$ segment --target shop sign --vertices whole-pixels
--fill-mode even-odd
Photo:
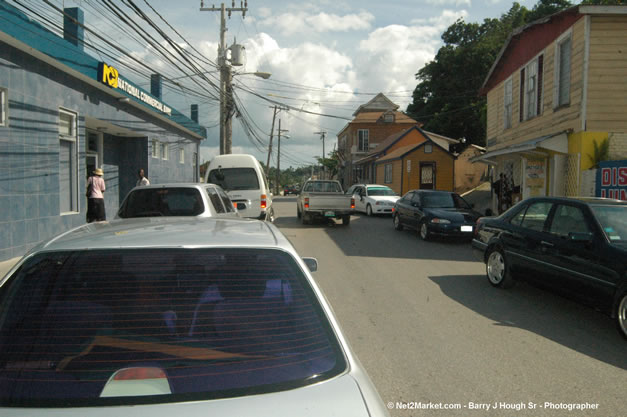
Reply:
[[[526,160],[525,172],[526,176],[526,186],[532,188],[539,188],[544,187],[545,183],[545,160]]]
[[[621,161],[608,161],[600,162],[597,170],[596,179],[596,197],[617,199],[627,201],[627,160],[623,160]]]
[[[133,97],[166,114],[171,116],[171,108],[170,108],[162,102],[148,94],[124,79],[120,77],[117,69],[102,62],[99,64],[99,81],[112,88],[121,90]]]

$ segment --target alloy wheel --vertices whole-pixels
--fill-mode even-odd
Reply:
[[[505,273],[505,264],[504,259],[502,255],[499,251],[493,251],[489,256],[486,266],[488,279],[494,284],[497,285],[503,280]]]

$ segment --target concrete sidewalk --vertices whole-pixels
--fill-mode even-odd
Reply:
[[[21,259],[21,257],[17,257],[4,261],[0,262],[0,278],[4,277],[9,270]]]

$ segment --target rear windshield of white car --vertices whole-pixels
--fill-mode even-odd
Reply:
[[[304,192],[323,192],[338,193],[342,193],[342,190],[339,184],[335,182],[316,181],[314,182],[310,182],[305,185]]]
[[[130,192],[119,211],[118,216],[122,218],[148,217],[169,216],[197,216],[204,212],[204,204],[199,190],[195,188],[173,187],[168,188],[139,188]]]
[[[137,249],[133,250],[101,250],[43,253],[30,258],[0,290],[0,406],[37,407],[55,407],[158,403],[225,398],[284,390],[315,383],[343,372],[347,365],[336,338],[304,274],[291,255],[279,250],[233,249]]]
[[[228,191],[241,190],[259,190],[260,188],[259,180],[256,172],[254,168],[222,168],[211,170],[207,181],[219,185],[224,189]]]
[[[395,196],[396,194],[392,189],[385,187],[369,187],[367,190],[369,196]]]

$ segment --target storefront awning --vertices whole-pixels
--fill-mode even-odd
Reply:
[[[481,162],[495,164],[497,162],[490,160],[497,156],[520,153],[528,153],[536,151],[548,150],[564,154],[568,153],[568,139],[566,131],[555,134],[547,135],[533,139],[497,150],[487,152],[484,154],[474,157],[469,160],[472,162]]]

